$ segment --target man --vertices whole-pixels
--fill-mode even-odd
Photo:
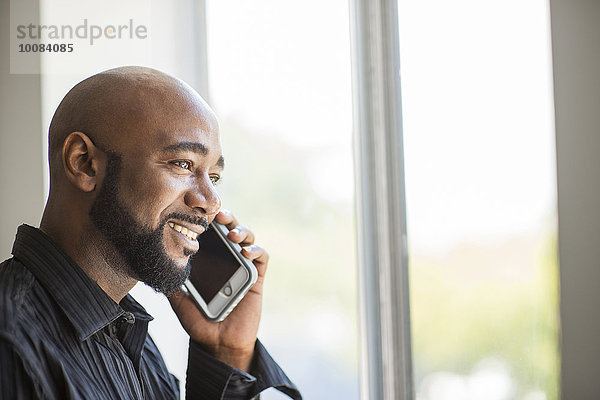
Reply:
[[[220,210],[221,201],[214,187],[224,168],[216,117],[199,95],[183,82],[155,70],[138,67],[123,67],[100,73],[79,83],[66,95],[56,111],[49,130],[50,193],[39,229],[24,225],[19,228],[13,248],[13,257],[0,265],[0,395],[1,399],[179,399],[178,382],[167,370],[161,356],[146,330],[151,318],[127,292],[140,280],[168,296],[173,308],[191,339],[186,387],[186,399],[250,399],[268,387],[276,387],[296,400],[302,397],[256,338],[261,311],[262,287],[269,258],[265,250],[254,244],[254,234],[227,211]],[[258,267],[259,280],[234,311],[222,323],[212,323],[205,319],[192,300],[178,289],[189,273],[188,258],[199,249],[193,234],[202,234],[213,219],[227,226],[231,240],[243,246],[243,254]],[[186,236],[172,228],[176,224],[195,233]]]

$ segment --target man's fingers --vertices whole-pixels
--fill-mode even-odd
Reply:
[[[255,237],[254,233],[249,228],[244,225],[239,225],[237,220],[231,212],[222,208],[215,218],[216,221],[224,225],[230,230],[227,235],[230,240],[241,245],[242,247],[242,255],[244,256],[253,262],[257,268],[260,276],[264,276],[269,259],[268,253],[260,246],[254,245]]]
[[[217,215],[216,214],[215,220],[219,223],[226,226],[229,230],[231,230],[237,226],[238,222],[234,215],[230,211],[225,209],[221,209]]]
[[[259,275],[264,275],[269,258],[269,256],[265,249],[259,246],[255,245],[250,245],[242,248],[242,255],[252,261],[258,269]]]
[[[245,257],[254,262],[264,263],[268,263],[269,256],[265,249],[257,245],[250,245],[242,247],[242,253]]]
[[[230,211],[225,209],[221,209],[219,213],[216,215],[215,220],[219,223],[226,226],[230,231],[227,236],[231,240],[235,243],[238,243],[242,246],[250,245],[254,243],[255,238],[254,234],[248,227],[244,225],[240,225],[234,215]]]
[[[231,240],[235,243],[239,243],[242,246],[253,245],[255,238],[254,233],[247,227],[243,225],[237,225],[229,232],[227,236]]]

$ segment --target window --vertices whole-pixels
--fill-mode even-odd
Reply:
[[[348,12],[346,2],[299,2],[215,0],[207,2],[207,52],[210,102],[219,118],[227,167],[220,190],[225,207],[232,210],[257,233],[257,240],[269,251],[271,258],[267,280],[263,315],[259,337],[308,399],[358,399],[358,336],[353,206],[352,121]]]
[[[308,399],[357,398],[392,398],[397,392],[420,399],[557,399],[559,372],[556,237],[556,198],[548,9],[545,0],[519,1],[353,1],[350,15],[345,2],[207,1],[205,9],[198,2],[154,3],[139,15],[157,35],[134,56],[94,47],[102,62],[79,60],[73,75],[53,75],[53,64],[42,62],[42,98],[46,128],[59,99],[77,81],[101,69],[123,64],[143,63],[177,75],[205,93],[220,119],[227,168],[221,190],[225,206],[256,231],[258,240],[271,254],[260,337]],[[135,293],[158,319],[150,328],[172,371],[184,378],[187,340],[184,331],[169,329],[177,323],[165,300],[138,286]],[[354,149],[371,157],[357,162],[360,181],[355,194],[353,179],[350,31],[355,44],[355,128],[360,130]],[[354,194],[359,198],[359,258],[355,254]],[[115,13],[110,9],[88,8],[78,15],[98,15],[108,21]],[[356,292],[362,290],[363,330],[359,335]],[[359,336],[363,336],[363,370],[359,373]],[[59,8],[41,5],[47,18]],[[376,15],[394,23],[375,25]],[[357,282],[356,261],[364,267]],[[277,392],[264,395],[264,399],[277,398]],[[200,14],[205,16],[206,26],[198,23]]]
[[[401,0],[394,2],[352,1],[354,46],[359,182],[359,261],[365,353],[362,372],[364,398],[413,398],[413,391],[418,399],[467,399],[492,398],[555,399],[558,395],[558,306],[556,234],[556,194],[548,10],[546,2],[420,2]],[[408,300],[410,286],[410,323]],[[406,250],[402,240],[408,238]]]
[[[399,0],[400,51],[404,131],[407,212],[410,264],[411,320],[416,393],[419,399],[557,399],[559,382],[556,187],[549,13],[547,1],[435,1],[426,3],[409,0]]]

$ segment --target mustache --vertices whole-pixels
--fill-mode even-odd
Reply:
[[[174,212],[167,215],[164,219],[162,225],[166,224],[169,219],[177,219],[181,221],[188,222],[192,224],[202,226],[205,230],[208,229],[209,223],[207,218],[202,216],[190,215],[187,214]]]

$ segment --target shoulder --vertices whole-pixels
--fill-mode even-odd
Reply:
[[[11,258],[0,264],[0,335],[5,336],[15,333],[15,328],[19,326],[23,311],[29,302],[32,289],[36,282],[34,276],[21,262],[14,258]]]

